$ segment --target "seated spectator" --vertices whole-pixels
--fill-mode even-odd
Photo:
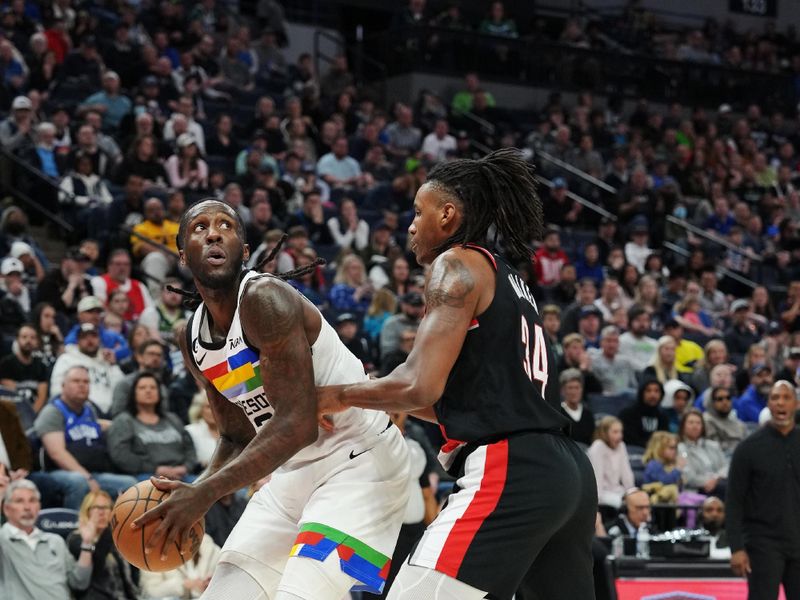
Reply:
[[[241,150],[241,146],[237,139],[233,136],[233,122],[231,116],[225,113],[221,113],[217,118],[214,132],[207,141],[207,151],[210,156],[219,156],[234,160]]]
[[[409,292],[398,299],[400,304],[400,313],[393,315],[387,319],[380,333],[380,356],[384,357],[399,348],[400,334],[405,330],[412,329],[416,331],[424,314],[424,297],[418,292]]]
[[[40,412],[34,424],[34,428],[41,441],[45,451],[45,464],[50,476],[64,492],[64,507],[78,510],[83,499],[88,492],[103,489],[113,497],[135,484],[135,479],[126,475],[112,473],[111,464],[106,446],[106,430],[109,422],[101,419],[89,397],[90,387],[89,371],[84,366],[74,366],[67,369],[63,377],[63,384],[59,388],[60,394]]]
[[[141,372],[134,378],[125,411],[115,416],[108,432],[108,445],[111,458],[119,471],[135,475],[140,481],[154,475],[171,479],[190,481],[194,479],[193,473],[197,463],[196,454],[191,437],[184,429],[184,425],[177,415],[165,411],[158,378],[150,372]]]
[[[749,348],[760,341],[762,337],[757,327],[749,318],[749,314],[750,306],[748,301],[744,299],[738,299],[731,303],[730,309],[731,319],[730,326],[725,330],[724,337],[724,341],[727,348],[731,355],[731,359],[734,364],[740,365]]]
[[[150,338],[143,342],[135,349],[133,354],[136,367],[131,373],[125,374],[123,378],[116,382],[113,391],[112,407],[110,413],[112,418],[126,410],[133,384],[140,373],[151,373],[159,379],[161,396],[164,401],[164,412],[171,410],[167,388],[171,375],[167,366],[163,344],[157,340]],[[176,409],[175,413],[182,412]]]
[[[602,313],[599,308],[593,305],[589,305],[581,308],[578,323],[577,332],[582,338],[587,349],[600,349],[600,337],[602,318]]]
[[[651,513],[651,507],[649,495],[643,490],[636,488],[632,488],[624,495],[624,510],[614,519],[606,524],[606,529],[609,536],[615,538],[620,536],[629,537],[636,539],[643,524],[651,535],[654,531],[654,526],[650,523]]]
[[[93,568],[93,553],[89,548],[96,533],[89,522],[80,528],[81,546],[85,545],[87,549],[81,550],[77,562],[69,552],[63,538],[59,534],[43,532],[35,525],[41,509],[39,489],[30,481],[21,479],[12,482],[3,490],[3,511],[6,521],[0,529],[0,554],[3,566],[0,588],[3,598],[18,600],[60,600],[70,597],[72,591],[79,592],[88,588]]]
[[[10,115],[0,123],[0,142],[2,146],[10,151],[14,152],[34,144],[34,129],[32,104],[29,98],[25,96],[18,96],[12,101]]]
[[[173,188],[189,191],[199,191],[208,189],[208,166],[201,156],[196,140],[191,133],[183,133],[176,140],[177,151],[165,161],[164,167],[167,174],[169,185]]]
[[[387,288],[382,288],[377,290],[373,295],[370,305],[367,310],[362,327],[363,331],[367,334],[373,343],[377,343],[384,325],[389,318],[396,313],[398,301],[396,296]]]
[[[333,285],[329,293],[329,298],[332,308],[340,312],[353,312],[361,318],[369,306],[374,289],[366,274],[363,261],[357,255],[349,254],[342,259],[336,273]]]
[[[149,292],[155,296],[160,293],[161,286],[168,273],[177,266],[177,255],[178,251],[176,242],[179,224],[165,217],[164,205],[160,199],[153,197],[144,202],[144,220],[133,227],[133,233],[130,238],[131,250],[132,255],[140,264],[141,269],[147,276]],[[148,238],[165,247],[165,249],[148,242]],[[139,314],[148,308],[144,307]]]
[[[540,312],[542,320],[542,327],[547,341],[552,349],[557,363],[561,362],[563,355],[563,348],[561,342],[559,333],[561,325],[561,309],[556,305],[552,304],[548,304],[541,307]]]
[[[653,357],[650,364],[643,372],[643,376],[656,379],[663,384],[669,380],[678,379],[679,376],[675,360],[676,344],[675,340],[671,336],[663,335],[657,342],[655,355]]]
[[[768,364],[760,363],[753,366],[750,370],[750,384],[740,396],[734,400],[734,405],[738,418],[745,422],[757,423],[759,415],[766,406],[773,380],[772,368]]]
[[[416,339],[416,328],[409,328],[401,331],[399,339],[399,344],[396,350],[391,351],[387,354],[381,356],[381,369],[379,375],[382,377],[387,375],[400,365],[406,361],[412,349]]]
[[[91,110],[102,114],[102,125],[104,130],[108,132],[114,132],[118,130],[123,118],[131,112],[132,106],[131,100],[126,96],[120,93],[120,79],[116,72],[108,70],[102,75],[102,90],[87,97],[79,107],[79,113]]]
[[[234,494],[227,494],[214,503],[205,515],[205,522],[206,534],[212,538],[215,544],[222,547],[233,529],[241,517],[248,503],[248,499],[241,494],[238,493]]]
[[[19,328],[11,353],[0,359],[0,385],[13,392],[23,424],[26,429],[32,425],[35,415],[39,413],[47,399],[47,388],[48,382],[47,369],[39,357],[34,354],[38,346],[38,339],[36,330],[31,324],[25,324]]]
[[[139,318],[144,309],[153,304],[152,298],[147,288],[141,281],[131,278],[131,257],[127,250],[118,249],[111,252],[108,259],[107,272],[103,275],[92,277],[92,286],[94,294],[104,305],[107,301],[110,293],[115,289],[120,288],[126,292],[131,302],[130,309],[125,316],[127,320],[133,321]]]
[[[570,419],[570,438],[587,446],[591,444],[595,428],[594,416],[591,410],[583,404],[583,377],[578,369],[571,368],[560,372],[559,379],[561,400],[560,412]]]
[[[163,139],[168,142],[178,139],[183,133],[187,133],[191,135],[197,147],[199,154],[206,155],[205,134],[203,127],[195,119],[195,107],[194,102],[191,97],[187,95],[182,95],[177,102],[177,109],[164,124]]]
[[[220,434],[214,415],[207,397],[204,392],[200,392],[195,397],[189,412],[190,423],[183,428],[189,433],[195,449],[199,466],[204,469],[209,465],[216,449]],[[225,544],[223,539],[220,545]]]
[[[112,351],[114,361],[122,361],[130,355],[130,349],[126,340],[120,333],[106,329],[102,324],[103,307],[101,301],[94,296],[87,295],[78,304],[77,319],[78,323],[70,330],[63,341],[68,351],[74,352],[78,342],[78,338],[83,324],[91,324],[98,328],[102,349]],[[111,360],[111,355],[108,355],[107,360]]]
[[[32,455],[31,448],[22,426],[15,403],[7,400],[0,400],[0,447],[5,448],[5,453],[0,453],[0,495],[4,492],[3,488],[11,482],[28,477],[32,466]]]
[[[58,326],[56,316],[56,310],[52,305],[45,302],[39,302],[34,308],[32,312],[32,324],[37,334],[39,341],[38,346],[34,354],[41,360],[48,372],[51,370],[53,365],[59,356],[64,350],[63,334]]]
[[[677,456],[678,440],[675,434],[657,431],[652,435],[642,458],[645,468],[643,481],[647,490],[651,495],[651,503],[666,503],[677,504],[682,479],[682,475],[677,463]]]
[[[709,496],[703,501],[702,508],[700,515],[699,526],[707,530],[711,536],[712,545],[710,551],[710,558],[715,559],[729,559],[731,554],[727,533],[725,526],[725,505],[722,500],[714,496]]]
[[[306,230],[309,241],[315,246],[322,245],[332,245],[334,241],[326,222],[321,196],[319,191],[312,191],[304,196],[302,209],[290,217],[287,223],[290,232],[294,226],[302,225]]]
[[[577,288],[577,295],[575,301],[563,309],[560,330],[562,336],[568,334],[577,332],[580,315],[583,307],[588,306],[593,304],[597,296],[597,287],[593,279],[589,278],[583,278],[579,280]]]
[[[543,244],[534,255],[534,259],[537,278],[537,282],[542,286],[550,286],[555,284],[559,281],[561,268],[565,264],[570,262],[566,253],[561,249],[560,230],[556,228],[550,228],[544,233]]]
[[[623,425],[625,442],[630,445],[645,447],[651,435],[656,431],[669,431],[669,422],[666,413],[661,409],[660,404],[664,395],[664,388],[658,380],[646,380],[639,386],[636,403],[623,409],[620,413],[619,418]]]
[[[30,292],[23,282],[22,275],[24,267],[18,259],[11,257],[5,257],[0,264],[0,307],[0,331],[5,339],[3,346],[8,347],[6,343],[10,344],[20,326],[29,321],[32,306]]]
[[[656,354],[658,346],[658,341],[649,336],[651,320],[650,315],[646,309],[640,305],[635,304],[627,311],[628,323],[628,330],[619,336],[619,355],[630,361],[636,371],[643,371],[651,364]]]
[[[434,130],[425,137],[422,144],[421,151],[424,159],[430,163],[437,163],[445,160],[448,152],[454,152],[456,149],[456,141],[454,137],[448,133],[448,123],[446,119],[441,118],[436,120]]]
[[[167,173],[158,158],[156,139],[150,134],[141,136],[134,140],[125,157],[116,172],[115,178],[117,183],[126,183],[131,175],[136,175],[142,178],[145,188],[155,187],[160,188],[166,187],[168,180]]]
[[[304,248],[295,258],[295,267],[299,269],[306,268],[310,268],[306,272],[287,282],[294,287],[316,306],[323,310],[327,307],[324,276],[322,275],[320,266],[310,267],[317,259],[316,252],[311,248]]]
[[[362,173],[359,163],[353,158],[348,155],[348,144],[346,136],[340,136],[334,142],[330,152],[322,156],[317,163],[317,174],[334,190],[339,190],[346,194],[359,191],[363,192],[372,185],[372,179],[370,175]]]
[[[682,417],[679,432],[680,441],[679,450],[681,457],[686,461],[683,470],[684,482],[687,489],[724,498],[727,485],[729,462],[717,442],[706,438],[703,416],[698,410],[691,408]]]
[[[74,155],[73,169],[61,181],[59,188],[59,200],[65,214],[73,225],[80,227],[81,231],[86,231],[86,222],[91,219],[97,208],[104,209],[112,203],[113,199],[108,189],[103,181],[95,171],[91,156],[80,152]],[[98,214],[106,214],[102,212]]]
[[[648,242],[650,227],[646,218],[638,217],[632,221],[630,233],[630,240],[624,245],[624,253],[627,262],[635,266],[637,271],[642,275],[645,271],[645,262],[648,256],[652,255],[653,251],[649,246]]]
[[[579,333],[572,333],[565,336],[562,343],[563,355],[561,360],[558,364],[558,371],[560,372],[569,368],[574,368],[580,371],[583,378],[584,401],[588,394],[598,394],[602,392],[602,386],[600,382],[591,370],[591,359],[584,345],[584,339]]]
[[[37,295],[40,302],[45,302],[53,306],[58,313],[69,318],[74,318],[77,311],[77,306],[82,297],[93,294],[89,277],[84,273],[89,265],[88,257],[82,254],[76,247],[67,249],[62,257],[60,266],[52,268],[45,276],[38,286]]]
[[[386,127],[385,131],[388,141],[386,149],[388,154],[395,163],[401,164],[408,158],[415,155],[420,147],[422,139],[421,131],[413,124],[414,117],[412,109],[408,106],[404,104],[398,104],[395,110],[396,121],[393,122]]]
[[[730,457],[738,444],[749,434],[747,428],[732,409],[732,394],[729,387],[717,386],[711,388],[710,392],[704,403],[705,409],[703,413],[703,418],[707,439],[717,442],[726,456]]]
[[[340,204],[340,215],[337,217],[332,217],[326,222],[335,244],[341,248],[359,252],[363,251],[369,245],[369,225],[362,219],[360,219],[357,210],[356,204],[351,198],[343,198]]]
[[[69,551],[75,559],[79,560],[87,541],[83,536],[85,532],[92,531],[94,534],[87,547],[92,547],[93,568],[88,588],[81,597],[88,598],[114,598],[118,600],[138,600],[139,592],[133,578],[132,566],[122,556],[112,540],[112,531],[110,525],[114,503],[111,497],[103,490],[91,491],[84,497],[78,512],[78,528],[69,534],[66,540]]]
[[[662,410],[667,414],[669,421],[669,431],[673,433],[677,433],[682,415],[688,407],[692,406],[694,399],[694,392],[691,387],[679,380],[671,379],[664,384],[664,398],[661,404]]]
[[[336,319],[336,330],[340,340],[354,356],[360,360],[367,371],[371,370],[373,364],[371,347],[368,339],[359,332],[359,320],[353,313],[341,313]]]
[[[620,420],[612,416],[606,416],[601,419],[596,432],[596,438],[587,451],[595,473],[598,489],[598,501],[602,513],[604,507],[612,508],[612,513],[620,508],[626,490],[634,486],[634,478],[623,436],[623,426]]]
[[[208,534],[205,534],[196,555],[176,569],[162,572],[154,572],[142,571],[140,575],[140,587],[143,595],[152,600],[169,600],[173,598],[199,598],[208,586],[219,559],[221,549]]]
[[[599,249],[597,243],[593,242],[589,242],[584,246],[582,256],[575,262],[576,272],[576,277],[580,280],[588,278],[594,281],[596,285],[600,285],[605,276],[600,259]]]
[[[701,392],[707,389],[710,384],[710,374],[713,368],[719,365],[727,365],[731,368],[736,368],[728,363],[728,349],[724,341],[717,339],[713,339],[706,344],[703,349],[705,355],[701,365],[697,367],[691,375],[690,382],[695,391]]]
[[[602,328],[599,351],[593,349],[589,351],[592,362],[591,370],[601,383],[603,394],[608,395],[634,394],[637,387],[636,374],[632,363],[626,358],[619,355],[619,330],[614,324]]]

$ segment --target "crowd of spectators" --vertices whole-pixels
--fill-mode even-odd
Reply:
[[[66,221],[72,230],[53,231],[70,246],[51,263],[31,229],[42,224],[41,214],[9,203],[0,216],[0,388],[8,401],[0,401],[0,488],[26,477],[37,484],[43,505],[90,511],[109,504],[116,494],[151,473],[190,481],[207,465],[218,434],[209,406],[184,368],[174,333],[190,314],[170,287],[191,286],[191,276],[176,263],[178,221],[189,204],[209,195],[230,202],[244,221],[252,268],[278,274],[324,257],[328,262],[291,283],[332,321],[345,345],[376,375],[388,373],[410,353],[424,309],[425,274],[406,245],[415,194],[436,163],[479,156],[478,147],[529,147],[552,187],[541,186],[547,230],[531,261],[515,265],[534,292],[558,366],[563,411],[595,465],[603,514],[613,519],[633,484],[646,485],[653,502],[694,503],[725,495],[729,460],[736,446],[770,416],[765,401],[774,380],[800,378],[800,150],[796,117],[751,106],[710,110],[695,106],[605,103],[584,92],[573,102],[554,92],[529,129],[518,128],[474,73],[466,73],[463,88],[450,99],[428,90],[413,104],[380,101],[357,86],[343,53],[320,75],[306,52],[293,64],[282,56],[287,34],[276,2],[261,1],[257,20],[244,19],[223,2],[124,4],[115,11],[65,0],[46,5],[16,0],[2,10],[0,58],[4,70],[0,140],[2,147],[43,174],[16,171],[12,181]],[[229,497],[214,507],[206,525],[211,538],[220,546],[242,509],[240,497]],[[512,37],[518,30],[495,1],[481,31]],[[602,189],[540,157],[545,152],[607,183]],[[200,592],[209,572],[196,562],[188,575],[192,595]],[[426,9],[425,0],[412,0],[396,20],[420,20]],[[455,26],[459,18],[455,4],[436,22]],[[708,48],[720,51],[731,38],[721,30]],[[576,200],[575,191],[608,213],[598,212]],[[284,237],[285,243],[272,261],[262,260]],[[156,589],[174,589],[159,578]],[[126,572],[114,580],[129,585]]]

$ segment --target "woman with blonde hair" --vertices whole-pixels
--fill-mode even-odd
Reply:
[[[677,503],[682,476],[681,471],[678,467],[678,439],[675,434],[663,431],[656,431],[651,436],[642,459],[645,465],[644,478],[644,487],[651,495],[651,501],[655,503]]]
[[[369,306],[373,295],[373,287],[367,276],[363,260],[355,254],[347,254],[340,261],[329,296],[332,308],[339,312],[353,312],[363,316]]]
[[[622,422],[615,416],[605,416],[600,420],[595,433],[596,438],[588,450],[588,455],[595,473],[598,491],[598,503],[604,516],[609,518],[614,515],[621,505],[625,491],[634,486],[635,482],[626,447],[623,441],[623,429]]]
[[[82,532],[90,530],[94,531],[93,542],[93,565],[89,587],[78,595],[81,600],[105,600],[111,598],[118,600],[138,600],[139,592],[133,580],[130,564],[120,555],[113,542],[110,521],[114,504],[109,494],[102,490],[88,492],[80,506],[78,520],[79,528],[68,535],[67,544],[72,555],[77,559],[81,551],[81,546],[85,544]]]
[[[189,412],[190,424],[185,425],[184,430],[189,433],[195,448],[198,463],[202,468],[206,468],[210,462],[217,445],[220,435],[216,422],[205,391],[200,391],[193,399]]]
[[[377,341],[381,330],[386,320],[397,312],[397,298],[393,292],[387,288],[381,288],[374,293],[372,300],[367,310],[363,325],[363,330],[373,341]]]
[[[644,379],[655,378],[663,385],[669,380],[674,379],[679,379],[675,358],[677,346],[675,339],[673,337],[664,335],[657,342],[655,354],[650,365],[643,371]]]

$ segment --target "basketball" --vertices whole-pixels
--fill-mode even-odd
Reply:
[[[149,555],[145,554],[145,544],[159,524],[159,520],[152,522],[141,528],[134,530],[130,525],[139,516],[158,505],[169,496],[169,492],[161,492],[148,479],[130,488],[119,496],[114,506],[111,521],[112,535],[115,546],[126,560],[140,569],[153,572],[168,571],[180,566],[198,551],[204,534],[204,520],[202,519],[193,525],[189,536],[190,554],[181,555],[179,541],[166,549],[166,559],[162,561],[157,551]]]

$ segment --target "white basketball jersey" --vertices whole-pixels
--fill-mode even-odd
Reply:
[[[196,366],[222,395],[242,409],[257,431],[273,416],[274,411],[264,390],[258,350],[247,343],[247,332],[242,331],[239,310],[242,295],[248,282],[253,278],[271,276],[249,271],[240,279],[237,307],[228,334],[224,340],[213,343],[208,324],[208,314],[204,304],[200,305],[190,319],[187,331],[190,355]],[[330,432],[320,429],[317,441],[299,452],[284,465],[283,469],[293,469],[332,453],[342,447],[356,445],[387,428],[388,416],[382,412],[357,408],[351,408],[334,416],[334,431]],[[334,330],[320,314],[321,330],[312,348],[314,379],[316,386],[352,383],[367,379],[362,363],[342,344]]]

